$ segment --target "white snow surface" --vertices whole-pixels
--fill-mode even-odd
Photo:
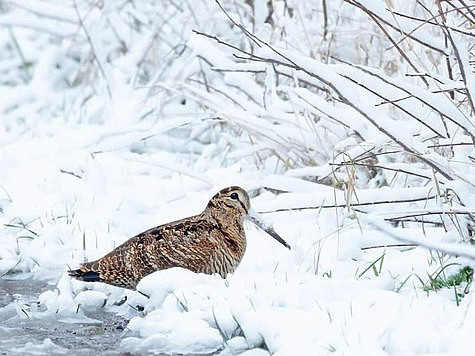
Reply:
[[[39,294],[38,305],[23,305],[18,300],[0,309],[0,317],[23,317],[26,309],[30,318],[76,323],[97,323],[93,312],[104,309],[130,319],[118,348],[123,352],[140,353],[243,355],[466,355],[474,349],[475,296],[465,284],[436,290],[429,288],[436,277],[447,278],[465,266],[475,267],[473,247],[463,245],[471,239],[475,209],[475,170],[471,140],[474,118],[466,100],[462,106],[431,89],[446,85],[465,87],[475,97],[473,77],[463,36],[453,35],[464,62],[466,85],[452,78],[427,88],[415,79],[401,76],[411,70],[396,52],[385,52],[384,36],[372,38],[373,29],[364,14],[342,1],[327,2],[334,43],[322,38],[321,1],[273,1],[276,30],[266,21],[270,9],[257,0],[254,8],[222,0],[227,13],[307,70],[235,59],[236,51],[191,31],[202,30],[243,49],[253,45],[212,1],[173,1],[93,5],[82,2],[12,0],[0,5],[0,278],[19,275],[53,282],[56,286]],[[249,191],[252,207],[292,246],[289,251],[258,227],[246,222],[247,250],[237,270],[225,279],[177,268],[156,272],[142,279],[135,291],[71,280],[66,270],[102,256],[132,236],[154,226],[200,213],[217,190],[237,184]],[[410,20],[393,18],[384,2],[357,1],[408,33],[416,28]],[[10,351],[14,353],[62,354],[68,352],[46,338],[42,344],[28,343]],[[382,98],[362,90],[354,80],[393,101],[411,92],[411,100],[400,100],[404,113],[381,103]],[[417,28],[413,36],[447,52],[442,36],[432,38],[427,28]],[[441,59],[423,49],[413,49],[410,55],[431,64]],[[311,73],[334,85],[355,107],[346,105]],[[255,53],[275,61],[283,58],[265,45],[254,47]],[[326,62],[328,53],[367,69]],[[384,129],[413,151],[408,155],[384,133]],[[465,142],[446,151],[429,147],[433,144],[448,144]],[[378,157],[376,173],[362,166]],[[395,224],[383,220],[407,217],[408,222]],[[370,151],[375,155],[364,161],[355,160]],[[452,176],[453,180],[434,172],[434,167]],[[390,63],[399,69],[390,74],[386,69]],[[403,241],[423,246],[397,246]],[[444,122],[438,112],[453,118]],[[429,126],[442,137],[434,139]],[[288,13],[287,6],[293,7],[295,16]],[[323,88],[304,86],[301,81]],[[411,7],[400,3],[401,11]]]

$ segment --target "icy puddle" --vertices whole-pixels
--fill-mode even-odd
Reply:
[[[36,318],[28,315],[28,307],[35,305],[39,294],[46,290],[51,290],[52,286],[46,283],[32,280],[9,280],[0,278],[0,355],[13,355],[70,354],[119,355],[124,354],[119,351],[120,337],[128,322],[114,314],[103,311],[96,311],[85,316],[100,321],[95,323],[70,322],[66,323],[51,318],[45,319]]]

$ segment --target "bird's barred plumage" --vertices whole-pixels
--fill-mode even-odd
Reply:
[[[250,208],[249,196],[245,190],[239,187],[234,186],[223,189],[212,198],[205,209],[201,214],[152,228],[131,238],[100,259],[82,264],[79,269],[69,271],[69,275],[77,279],[87,282],[101,282],[121,287],[134,289],[140,280],[147,275],[158,270],[162,270],[174,267],[183,267],[195,272],[210,274],[217,273],[224,277],[238,266],[246,249],[246,239],[243,225],[243,221]]]

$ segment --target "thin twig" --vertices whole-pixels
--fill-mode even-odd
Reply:
[[[415,72],[420,73],[418,69],[412,62],[406,54],[399,46],[398,44],[392,37],[389,33],[373,14],[373,13],[368,11],[367,13],[370,17],[376,24],[381,30],[397,50],[399,53],[406,61]],[[423,80],[427,87],[429,86],[428,82],[427,81],[424,77],[419,77]]]
[[[429,101],[423,98],[416,96],[408,90],[401,86],[396,84],[382,76],[374,72],[364,68],[338,58],[333,58],[343,63],[359,70],[369,75],[377,78],[381,80],[385,83],[391,85],[409,95],[413,95],[413,97],[422,103],[426,105],[441,116],[446,118],[465,131],[475,140],[475,136],[469,132],[466,127],[449,116],[445,114],[439,110]],[[464,115],[467,121],[471,122],[470,118]]]
[[[352,0],[343,0],[346,2],[354,6],[359,8],[363,11],[369,15],[371,13],[374,17],[379,19],[382,22],[393,28],[395,30],[404,34],[408,37],[421,44],[429,48],[442,54],[445,54],[444,50],[436,47],[428,43],[423,41],[422,39],[417,36],[415,36],[410,33],[404,31],[396,26],[385,19],[380,17],[376,14],[365,7],[356,1]]]
[[[447,138],[447,137],[435,130],[432,126],[425,122],[421,120],[418,116],[413,114],[397,103],[397,101],[392,101],[391,104],[414,119],[427,128],[439,137],[443,138]],[[348,76],[344,75],[341,76],[352,82],[358,85],[364,89],[368,91],[374,95],[384,100],[388,101],[390,100],[386,98],[382,95],[377,92],[379,91],[374,90],[352,78]]]
[[[408,199],[398,200],[394,200],[376,201],[361,203],[350,203],[350,207],[367,206],[371,206],[385,204],[394,204],[416,202],[421,201],[425,201],[436,198],[435,194],[434,196],[430,196],[419,198]],[[260,211],[259,214],[264,214],[280,212],[289,211],[293,211],[310,210],[317,209],[340,208],[344,208],[348,207],[348,203],[342,204],[332,204],[315,206],[294,208],[286,208],[278,209],[267,211]]]
[[[325,40],[327,39],[328,29],[328,20],[327,7],[326,0],[322,0],[322,4],[323,16],[324,21],[323,26],[324,30],[323,35],[323,39]]]
[[[112,94],[105,72],[99,59],[97,56],[92,40],[86,27],[83,21],[75,0],[73,0],[73,4],[77,15],[80,27],[82,28],[85,34],[91,48],[91,50],[93,57],[97,64],[100,72],[105,82],[106,88],[109,98],[110,99],[112,99]]]
[[[77,178],[81,179],[83,178],[79,175],[73,172],[64,170],[62,169],[60,169],[60,172],[66,174],[71,175]]]
[[[389,244],[387,245],[378,245],[374,246],[362,247],[361,250],[367,250],[381,248],[403,247],[415,247],[418,245],[414,244]]]
[[[395,217],[387,218],[385,219],[397,220],[414,217],[426,216],[435,215],[471,215],[475,214],[475,211],[452,210],[446,211],[448,210],[433,210],[435,211],[430,211],[415,213],[411,213],[404,215],[397,216]]]
[[[337,166],[339,167],[355,165],[356,166],[361,166],[371,168],[376,168],[393,171],[407,174],[418,177],[423,178],[430,180],[433,178],[431,177],[401,169],[399,168],[392,168],[384,166],[378,165],[360,163],[352,162],[345,162],[343,163],[339,163],[337,164],[333,163],[329,163],[329,165],[333,166]]]
[[[428,148],[432,148],[445,147],[462,146],[475,146],[475,143],[471,142],[463,142],[459,143],[452,143],[442,144],[430,145],[426,147]]]

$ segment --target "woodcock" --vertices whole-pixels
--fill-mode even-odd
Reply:
[[[79,269],[69,271],[69,275],[79,280],[87,282],[101,282],[125,288],[134,289],[142,278],[158,270],[162,270],[174,267],[182,267],[195,272],[210,274],[218,273],[224,278],[229,273],[234,271],[242,259],[246,249],[246,239],[243,222],[246,217],[262,228],[286,247],[291,248],[271,227],[267,227],[255,212],[250,214],[250,200],[246,191],[239,187],[233,186],[221,190],[216,195],[212,197],[207,206],[201,214],[165,224],[148,230],[133,237],[122,244],[100,259],[82,264]]]

